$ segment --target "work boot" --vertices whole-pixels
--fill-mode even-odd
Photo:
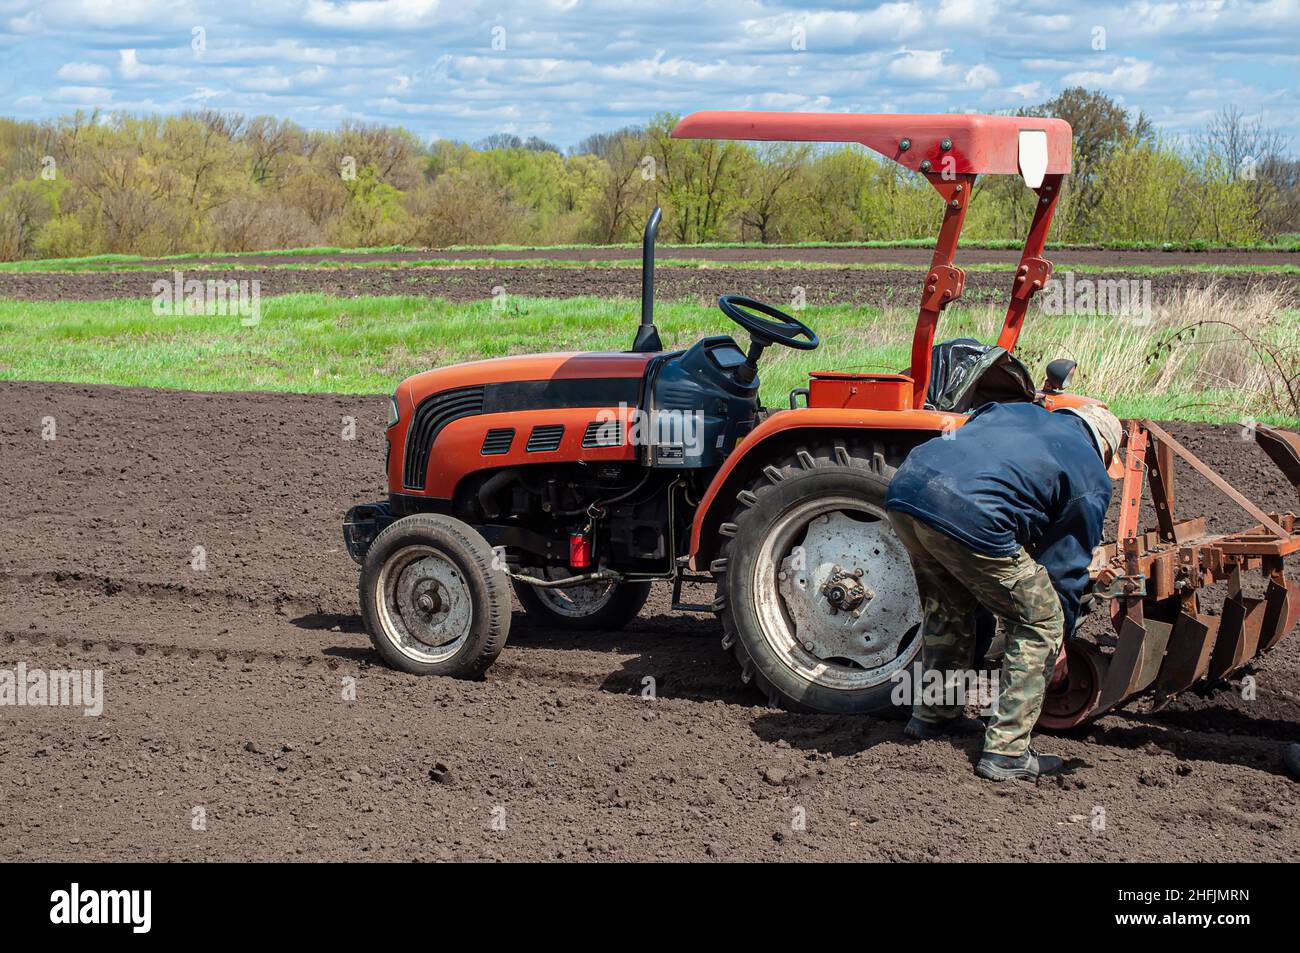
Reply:
[[[983,753],[976,767],[976,775],[993,781],[1020,780],[1035,781],[1038,777],[1050,775],[1059,772],[1063,766],[1063,759],[1055,755],[1039,754],[1031,748],[1018,757],[989,752]]]
[[[907,737],[917,740],[929,740],[957,735],[983,735],[986,729],[984,722],[978,719],[962,715],[940,722],[927,722],[915,716],[911,716],[904,729],[904,733]]]

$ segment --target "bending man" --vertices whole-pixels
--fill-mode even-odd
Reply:
[[[915,448],[894,476],[886,499],[891,521],[911,556],[924,612],[922,658],[925,669],[941,671],[945,681],[959,678],[974,665],[975,620],[981,606],[1004,620],[1006,639],[996,712],[987,726],[963,716],[961,704],[915,704],[905,733],[921,740],[958,732],[984,731],[984,751],[975,771],[989,780],[1033,779],[1060,769],[1061,758],[1036,753],[1029,744],[1065,634],[1072,631],[1089,578],[1093,549],[1100,543],[1112,489],[1107,469],[1121,442],[1122,427],[1112,413],[1097,405],[1052,412],[1030,403],[992,404],[977,409],[962,427]]]

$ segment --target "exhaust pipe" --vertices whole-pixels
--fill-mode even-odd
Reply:
[[[632,348],[632,352],[643,353],[657,352],[663,349],[659,334],[653,320],[654,283],[654,266],[655,244],[662,215],[660,207],[655,207],[646,225],[643,238],[642,285],[642,298],[640,324]]]

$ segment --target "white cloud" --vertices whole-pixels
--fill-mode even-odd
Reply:
[[[399,30],[431,25],[440,5],[439,0],[347,0],[343,2],[328,0],[309,0],[304,17],[308,23],[330,28],[370,30],[374,29]]]
[[[424,139],[435,133],[471,141],[509,125],[520,135],[544,134],[566,146],[593,132],[644,122],[656,113],[733,108],[881,112],[989,111],[1043,102],[1070,84],[1099,89],[1152,116],[1163,130],[1187,131],[1226,105],[1269,111],[1270,122],[1300,142],[1300,114],[1287,106],[1294,97],[1300,35],[1300,0],[1100,0],[1084,9],[1035,0],[906,0],[824,3],[798,0],[265,0],[0,0],[0,115],[45,119],[89,103],[132,111],[173,113],[196,105],[283,117],[311,127],[329,127],[346,118],[403,125]],[[1108,30],[1108,50],[1091,50],[1091,29],[1100,24]],[[207,47],[200,55],[189,46],[193,27],[204,27]],[[490,29],[504,26],[508,49],[492,51]],[[806,41],[802,50],[792,43],[796,26]]]
[[[953,68],[944,63],[947,50],[903,50],[889,65],[887,71],[889,75],[905,81],[918,82],[927,82],[951,79],[954,74]]]
[[[1062,79],[1063,84],[1099,88],[1110,91],[1135,92],[1145,87],[1155,74],[1155,66],[1150,62],[1128,57],[1108,71],[1094,70],[1084,70],[1066,74]]]
[[[124,78],[131,79],[137,78],[144,74],[145,70],[139,61],[136,49],[119,49],[119,61],[118,68],[119,72]]]
[[[939,7],[937,21],[947,28],[959,26],[981,27],[998,17],[998,2],[981,2],[981,0],[942,0]]]
[[[82,62],[74,62],[63,65],[55,75],[60,79],[78,83],[98,83],[107,80],[111,74],[107,68],[98,64]]]
[[[1074,18],[1067,14],[1032,14],[1024,17],[1025,26],[1033,30],[1039,30],[1049,32],[1062,32],[1074,26]]]
[[[905,39],[923,31],[926,25],[925,15],[918,4],[910,2],[892,2],[864,11],[830,10],[795,11],[742,20],[739,27],[752,48],[792,50],[796,35],[802,39],[808,52],[880,45]]]
[[[1036,71],[1069,71],[1083,68],[1083,59],[1031,57],[1021,60],[1021,65],[1026,69]]]
[[[810,97],[806,95],[795,93],[767,93],[752,98],[752,108],[763,110],[796,111],[820,111],[828,108],[829,103],[826,97]]]
[[[1037,102],[1045,100],[1047,97],[1043,85],[1037,81],[1019,84],[1009,87],[1007,91],[1019,97],[1024,100]]]
[[[79,29],[93,28],[110,30],[143,27],[155,30],[167,24],[195,23],[199,12],[186,0],[93,0],[48,0],[40,5],[39,17],[46,26]]]
[[[999,74],[992,68],[984,64],[977,64],[965,73],[965,81],[968,86],[979,88],[985,88],[996,85],[1000,82]]]
[[[40,21],[36,11],[30,11],[22,16],[12,17],[5,21],[6,29],[17,34],[28,34],[37,32],[40,28]]]
[[[63,86],[55,90],[52,98],[56,101],[95,105],[103,105],[112,99],[112,90],[103,87],[85,86]]]

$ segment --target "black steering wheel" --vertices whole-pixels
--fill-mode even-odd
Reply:
[[[744,363],[735,369],[735,381],[747,386],[753,384],[757,375],[757,361],[766,347],[775,344],[806,351],[818,348],[820,341],[816,333],[804,323],[769,304],[741,295],[728,294],[720,296],[718,303],[720,310],[751,335],[750,346]]]
[[[749,332],[756,343],[761,342],[764,348],[772,343],[799,350],[813,350],[821,344],[818,335],[804,323],[772,305],[742,295],[726,294],[719,297],[718,306],[729,318]]]

